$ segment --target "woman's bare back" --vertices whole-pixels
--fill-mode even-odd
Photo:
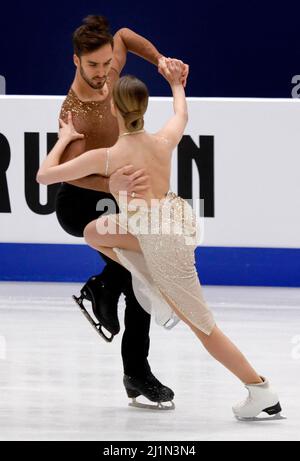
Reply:
[[[167,139],[156,134],[152,134],[145,132],[136,134],[120,137],[117,143],[110,149],[109,156],[109,169],[108,174],[110,175],[119,168],[128,165],[132,165],[134,170],[144,169],[149,178],[150,188],[145,195],[146,200],[154,198],[161,199],[169,190],[170,185],[171,157],[172,153],[171,146]]]

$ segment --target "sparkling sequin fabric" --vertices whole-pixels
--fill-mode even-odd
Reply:
[[[68,94],[64,101],[61,109],[60,118],[64,120],[67,120],[68,111],[71,111],[74,125],[79,133],[85,134],[85,150],[89,150],[104,147],[110,147],[115,144],[118,138],[118,127],[116,118],[111,114],[110,103],[112,96],[112,89],[118,77],[118,75],[114,69],[112,69],[109,74],[109,79],[107,83],[109,91],[108,95],[104,101],[81,101],[71,87]]]
[[[128,224],[128,231],[138,238],[143,254],[117,248],[113,248],[123,265],[132,273],[134,291],[137,298],[145,310],[154,314],[158,323],[164,325],[169,324],[174,325],[178,320],[172,308],[172,303],[181,315],[193,325],[209,336],[215,324],[213,316],[203,297],[202,291],[196,270],[194,252],[198,243],[199,235],[197,227],[197,220],[191,207],[186,201],[170,191],[165,198],[152,206],[139,206],[134,211],[132,201],[126,208],[119,204],[121,212],[117,219],[119,226],[124,227]]]

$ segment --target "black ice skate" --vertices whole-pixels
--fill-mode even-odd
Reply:
[[[175,405],[173,401],[174,396],[174,392],[169,388],[160,383],[151,372],[143,378],[137,378],[124,375],[123,381],[128,397],[132,399],[132,402],[129,403],[129,406],[146,409],[157,410],[171,410],[175,409]],[[156,402],[156,405],[148,404],[141,403],[136,400],[137,397],[142,395],[152,402]],[[168,405],[163,405],[167,402],[171,403]]]
[[[101,279],[101,276],[93,276],[86,283],[81,290],[81,296],[79,297],[73,296],[73,298],[80,308],[84,315],[97,332],[105,341],[110,342],[112,341],[114,336],[120,332],[120,326],[117,313],[118,301],[120,293],[113,292],[107,288]],[[93,313],[98,322],[95,321],[83,304],[83,300],[91,301]],[[110,336],[103,331],[103,328],[109,332]]]

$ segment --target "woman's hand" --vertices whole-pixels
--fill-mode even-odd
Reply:
[[[168,81],[170,85],[175,84],[182,84],[185,88],[189,70],[189,65],[185,64],[180,60],[162,57],[159,61],[158,72]]]
[[[59,119],[60,127],[58,137],[60,140],[64,140],[70,142],[80,139],[84,139],[84,134],[81,134],[76,131],[73,124],[71,112],[68,112],[68,120],[66,124],[62,119]]]
[[[187,81],[187,80],[189,73],[189,65],[187,64],[183,64],[182,81],[182,83],[185,89]]]

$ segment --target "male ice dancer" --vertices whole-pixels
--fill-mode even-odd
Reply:
[[[158,66],[163,57],[149,41],[126,28],[120,29],[113,37],[110,33],[107,21],[103,16],[88,16],[83,23],[73,34],[74,58],[76,69],[75,77],[61,110],[60,118],[66,120],[68,111],[72,112],[74,126],[78,132],[84,134],[84,139],[75,141],[67,148],[62,157],[62,162],[69,160],[88,150],[101,147],[108,147],[114,145],[118,137],[118,125],[110,110],[110,104],[113,86],[120,74],[126,62],[127,51],[130,51]],[[94,314],[100,323],[96,327],[103,333],[102,326],[111,333],[110,341],[120,329],[117,313],[117,307],[120,294],[124,293],[126,302],[125,315],[125,330],[122,341],[122,355],[124,371],[123,381],[128,397],[135,400],[140,394],[158,404],[157,408],[165,407],[161,403],[172,401],[174,397],[173,391],[159,382],[152,373],[148,362],[150,317],[139,304],[134,295],[130,273],[121,266],[101,254],[107,264],[102,274],[91,277],[81,290],[80,303],[84,299],[91,301]],[[141,170],[133,175],[129,168],[113,174],[108,184],[108,179],[99,175],[93,175],[68,183],[62,183],[57,195],[56,210],[58,221],[67,233],[82,238],[85,226],[101,214],[96,208],[99,200],[107,198],[114,199],[109,190],[122,190],[139,197],[147,187],[147,180]],[[185,83],[188,73],[188,65],[182,65],[182,78]]]

